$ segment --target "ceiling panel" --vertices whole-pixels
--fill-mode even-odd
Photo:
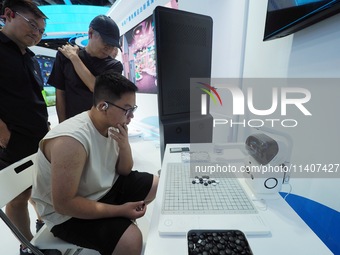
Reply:
[[[71,42],[77,37],[86,36],[87,34],[90,21],[96,16],[100,14],[106,14],[112,5],[117,0],[34,0],[42,11],[43,11],[48,18],[46,22],[46,31],[47,37],[43,38],[38,46],[42,46],[55,49],[67,42]],[[0,4],[2,4],[4,0],[0,0]]]
[[[106,6],[110,7],[117,1],[115,0],[32,0],[39,5],[54,5],[58,4],[73,5],[85,5],[102,6]],[[1,4],[5,1],[4,0],[0,0],[0,4],[3,5]]]

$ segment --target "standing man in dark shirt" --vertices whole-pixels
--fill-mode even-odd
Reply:
[[[2,14],[5,21],[5,25],[0,32],[0,170],[21,159],[37,152],[39,142],[45,135],[48,131],[48,115],[46,106],[41,92],[43,84],[38,62],[33,58],[35,54],[26,47],[29,47],[38,44],[44,34],[46,24],[45,19],[47,18],[32,1],[26,0],[7,0],[3,2]],[[13,223],[29,241],[33,238],[30,228],[30,221],[28,207],[28,203],[31,193],[31,189],[28,189],[6,205],[6,214]],[[30,251],[22,246],[19,254],[26,254]]]
[[[90,109],[93,103],[94,77],[108,70],[114,70],[122,74],[123,67],[122,63],[117,60],[112,58],[111,55],[114,51],[116,47],[120,48],[119,42],[120,36],[119,29],[116,23],[110,17],[103,15],[99,15],[90,22],[88,34],[89,38],[88,45],[83,49],[77,50],[77,54],[67,55],[58,51],[51,74],[49,78],[48,83],[56,88],[56,106],[59,122],[61,122],[82,112]]]

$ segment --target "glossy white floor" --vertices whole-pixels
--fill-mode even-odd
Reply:
[[[0,255],[19,255],[19,247],[20,243],[19,242],[5,224],[0,218]],[[147,235],[152,212],[153,208],[153,204],[149,204],[145,216],[137,221],[138,226],[139,226],[143,234],[143,239],[145,240]],[[51,123],[52,129],[58,122],[56,114],[54,107],[49,107],[49,120]],[[31,225],[32,233],[34,233],[35,229],[36,214],[32,206],[29,204],[29,208],[31,219]],[[79,255],[98,255],[99,253],[95,251],[87,249],[84,249]],[[155,167],[151,167],[150,172],[157,175],[158,166],[158,162]],[[4,210],[6,208],[1,208]]]

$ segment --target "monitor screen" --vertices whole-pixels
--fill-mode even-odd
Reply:
[[[268,0],[267,12],[264,35],[264,41],[270,40],[286,36],[303,29],[340,12],[340,0]]]
[[[37,60],[39,64],[44,84],[43,93],[44,98],[47,106],[51,106],[55,105],[56,95],[55,96],[56,91],[55,87],[52,86],[47,83],[49,77],[51,73],[55,58],[53,57],[42,55],[34,55]]]
[[[121,36],[122,54],[122,60],[124,67],[124,75],[137,85],[139,93],[157,93],[156,65],[154,35],[154,27],[153,20],[151,15]]]

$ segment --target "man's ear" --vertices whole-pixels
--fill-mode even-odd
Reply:
[[[13,12],[10,8],[6,7],[4,11],[4,13],[1,17],[5,19],[10,19],[8,20],[15,18],[15,12]]]
[[[91,39],[93,35],[93,31],[92,27],[90,27],[88,32],[88,36],[90,40]]]
[[[97,110],[100,111],[106,111],[107,110],[109,106],[108,103],[104,102],[103,103],[99,103],[96,107]]]

